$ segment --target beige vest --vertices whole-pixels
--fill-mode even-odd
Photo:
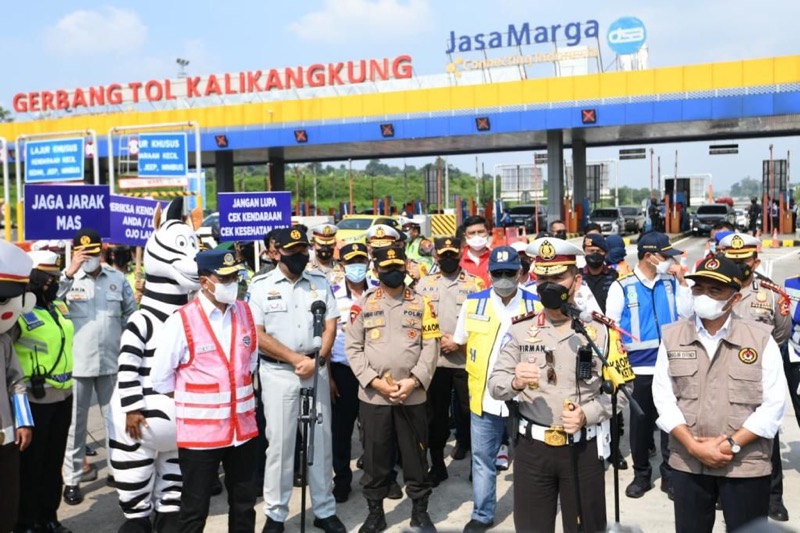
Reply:
[[[720,342],[714,359],[710,360],[698,338],[694,318],[664,326],[663,339],[669,361],[669,373],[678,405],[684,416],[690,432],[696,437],[714,437],[724,434],[732,436],[763,401],[762,374],[762,357],[772,329],[758,323],[732,318],[727,335]],[[677,470],[690,473],[737,478],[759,477],[771,474],[772,439],[761,438],[744,447],[724,469],[710,469],[692,456],[677,439],[670,435],[670,465]]]

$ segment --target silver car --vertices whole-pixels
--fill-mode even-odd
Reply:
[[[590,216],[590,221],[600,225],[601,231],[604,235],[613,234],[617,234],[621,235],[625,233],[625,218],[619,208],[614,207],[612,208],[599,208],[594,210]]]

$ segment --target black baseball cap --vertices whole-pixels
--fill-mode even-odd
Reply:
[[[346,262],[350,261],[359,256],[366,258],[369,257],[367,248],[365,244],[356,242],[357,243],[352,243],[342,246],[339,251],[339,255],[340,259]]]
[[[288,249],[298,245],[309,246],[309,241],[305,232],[295,227],[293,228],[285,228],[278,230],[275,236],[276,247],[279,248]]]
[[[449,237],[440,237],[434,239],[434,248],[436,253],[440,255],[449,252],[459,254],[461,250],[461,241],[459,238],[447,236]]]
[[[638,252],[643,253],[647,252],[655,254],[659,254],[666,257],[671,257],[681,255],[683,251],[673,248],[668,236],[666,234],[658,232],[651,232],[643,235],[639,240],[637,244]]]
[[[381,267],[387,267],[396,265],[405,266],[406,258],[405,250],[401,247],[387,246],[389,247],[384,247],[373,249],[373,259],[376,266]]]
[[[742,289],[742,279],[743,275],[741,270],[735,262],[723,256],[716,256],[704,260],[693,274],[685,275],[685,278],[694,280],[701,279],[709,279],[730,287],[738,291]]]
[[[99,254],[101,250],[102,242],[100,234],[96,230],[89,228],[84,228],[75,233],[73,240],[73,249],[76,251],[83,251],[92,254]]]

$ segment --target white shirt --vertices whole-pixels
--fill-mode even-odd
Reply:
[[[606,302],[606,315],[619,324],[625,307],[625,299],[622,286],[619,282],[615,282],[610,285]],[[675,295],[676,303],[676,308],[679,318],[688,318],[693,314],[691,288],[688,286],[684,287],[680,283],[676,283],[676,291]],[[651,280],[642,272],[637,264],[633,272],[634,274],[645,287],[652,290],[659,278],[658,274]],[[634,374],[641,375],[652,375],[654,371],[654,367],[633,367]]]
[[[744,428],[763,438],[773,438],[778,431],[784,416],[786,382],[780,350],[771,336],[762,355],[762,374],[763,402],[743,423]],[[662,342],[658,353],[652,387],[654,403],[659,413],[657,424],[661,429],[668,433],[678,426],[686,423],[685,417],[677,404],[669,374],[669,363],[665,346]],[[695,316],[698,337],[710,360],[715,356],[719,343],[726,335],[731,323],[730,316],[716,335],[711,335],[705,328],[701,320]]]
[[[508,417],[508,410],[504,402],[494,399],[488,391],[488,376],[492,371],[499,354],[501,342],[511,324],[512,319],[520,314],[520,306],[522,298],[522,290],[518,288],[516,292],[507,305],[503,303],[502,299],[494,290],[490,290],[490,297],[494,313],[500,322],[500,327],[489,358],[488,370],[482,405],[483,411],[494,415]],[[457,324],[452,340],[459,345],[465,345],[469,336],[466,330],[466,313],[467,305],[462,305]]]

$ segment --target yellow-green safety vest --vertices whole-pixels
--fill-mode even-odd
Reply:
[[[21,333],[19,338],[15,343],[15,349],[26,380],[36,372],[45,375],[45,383],[56,389],[70,389],[72,386],[74,326],[69,317],[69,312],[65,303],[56,300],[53,305],[53,311],[58,317],[58,323],[46,308],[36,307],[30,312],[21,315],[18,321]]]

